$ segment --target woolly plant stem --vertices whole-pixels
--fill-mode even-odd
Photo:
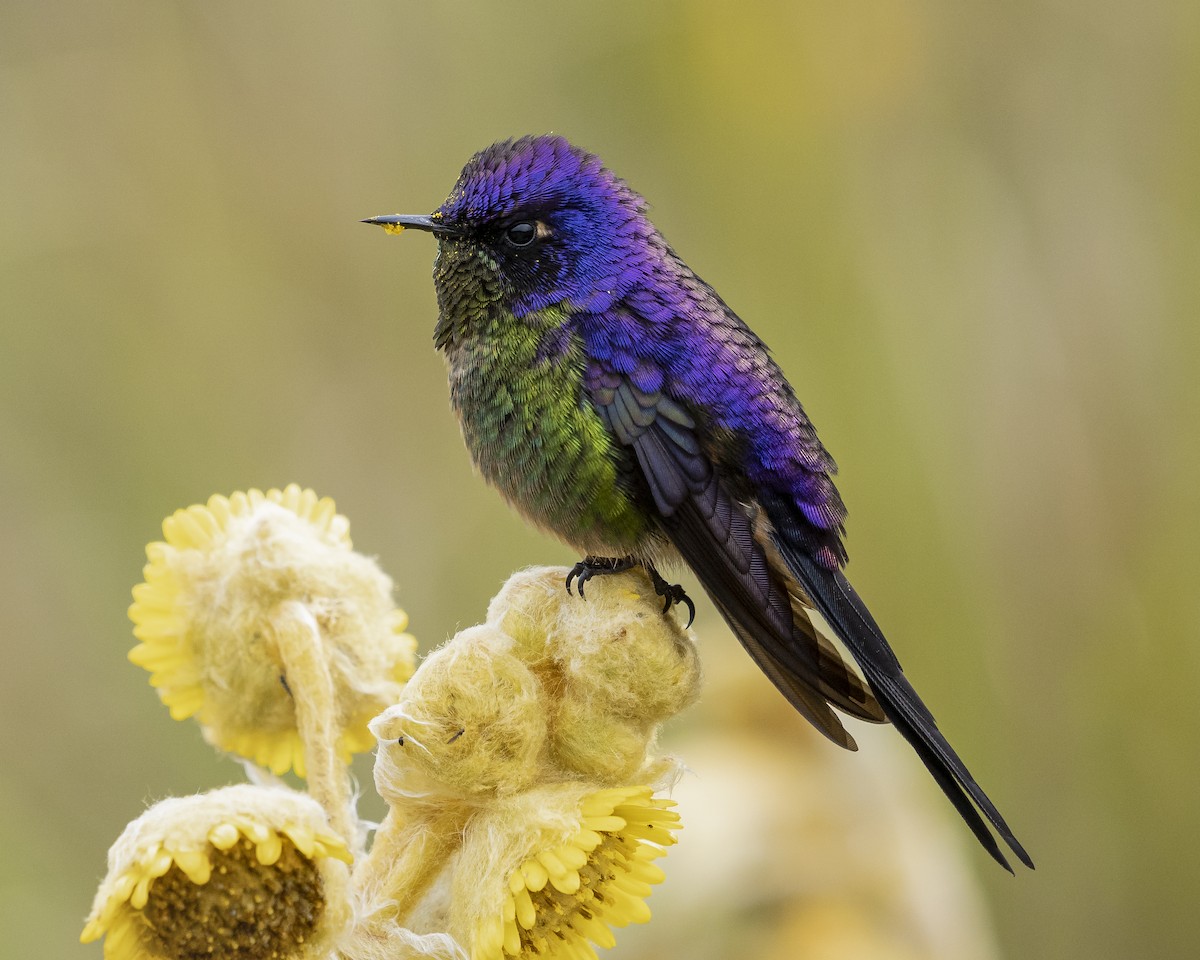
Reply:
[[[282,662],[287,686],[292,695],[299,733],[304,749],[305,771],[310,793],[326,811],[331,826],[353,850],[357,839],[351,815],[351,788],[348,770],[338,757],[336,747],[339,731],[333,681],[317,621],[307,607],[294,600],[281,606],[272,623],[274,637]]]
[[[385,918],[401,924],[441,871],[448,856],[459,848],[462,830],[469,813],[455,804],[440,808],[424,808],[420,814],[403,814],[391,809],[376,832],[370,852],[355,868],[353,884],[366,904],[388,904]]]

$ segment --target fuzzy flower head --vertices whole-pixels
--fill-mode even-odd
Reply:
[[[542,771],[541,759],[546,738],[548,709],[543,689],[533,672],[510,652],[511,638],[484,624],[464,631],[426,658],[398,701],[371,722],[371,729],[380,742],[375,768],[376,789],[389,804],[449,800],[477,801],[527,788]]]
[[[512,652],[536,669],[546,690],[552,735],[548,760],[559,770],[617,785],[643,778],[639,772],[661,724],[696,700],[701,684],[700,662],[694,644],[672,616],[663,616],[662,601],[643,569],[593,579],[588,585],[585,603],[562,590],[565,569],[542,566],[515,573],[491,602],[486,623],[511,637]]]
[[[451,919],[463,943],[469,943],[472,960],[504,960],[508,958],[595,958],[593,944],[607,949],[616,943],[611,928],[649,921],[650,912],[644,901],[665,874],[651,861],[663,855],[680,823],[671,801],[653,797],[651,787],[596,788],[583,783],[564,783],[526,793],[469,824],[457,869]]]
[[[240,785],[197,796],[162,801],[130,824],[109,851],[109,870],[97,894],[80,941],[89,942],[105,936],[105,960],[177,960],[184,957],[220,956],[232,960],[305,960],[327,956],[351,918],[347,887],[349,854],[343,841],[330,830],[321,806],[305,795],[287,789]]]
[[[529,788],[534,784],[581,778],[613,786],[660,775],[646,767],[659,725],[695,699],[700,685],[699,661],[694,645],[675,621],[663,615],[662,604],[644,571],[598,578],[589,585],[586,603],[563,591],[564,568],[542,567],[515,573],[490,605],[487,623],[464,630],[426,658],[398,700],[370,724],[380,743],[375,766],[376,789],[390,804],[433,798],[478,802]]]
[[[296,699],[304,700],[313,669],[321,673],[332,698],[327,722],[341,760],[375,745],[366,723],[396,699],[414,668],[415,640],[404,632],[407,616],[391,602],[391,583],[374,562],[352,550],[346,519],[337,514],[333,501],[292,484],[283,490],[238,492],[178,511],[163,522],[164,541],[148,544],[145,582],[135,587],[129,612],[139,644],[130,651],[129,660],[151,672],[150,681],[176,720],[195,715],[207,739],[217,747],[248,758],[278,774],[291,769],[305,775],[305,753],[297,723]]]

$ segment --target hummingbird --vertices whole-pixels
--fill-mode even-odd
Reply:
[[[411,229],[433,234],[439,245],[433,273],[439,311],[433,340],[447,362],[451,402],[476,468],[523,516],[584,555],[565,581],[582,595],[590,577],[642,565],[666,603],[693,606],[681,587],[666,582],[657,567],[683,562],[692,572],[755,663],[799,713],[839,747],[858,749],[838,713],[872,723],[891,723],[911,746],[989,855],[1013,872],[993,832],[1030,869],[1034,863],[935,723],[871,614],[843,572],[848,558],[843,543],[846,508],[833,482],[836,466],[767,346],[675,252],[647,216],[647,201],[591,154],[558,135],[501,140],[469,159],[445,202],[429,215],[383,215],[364,220],[395,233]]]

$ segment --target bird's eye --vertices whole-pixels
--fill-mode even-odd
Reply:
[[[505,238],[512,246],[519,247],[529,246],[537,236],[537,226],[531,221],[520,221],[509,226],[505,232]]]

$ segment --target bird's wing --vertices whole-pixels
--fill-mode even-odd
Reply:
[[[857,748],[830,705],[865,721],[886,722],[885,715],[868,686],[846,662],[837,646],[820,633],[810,617],[804,598],[790,583],[761,528],[766,521],[761,509],[741,502],[700,444],[693,415],[662,391],[645,392],[614,370],[596,365],[585,378],[593,404],[619,443],[632,450],[640,474],[656,507],[662,527],[756,663],[798,711],[834,742],[849,749]]]
[[[865,605],[841,572],[815,557],[812,525],[793,502],[759,491],[742,495],[702,443],[693,413],[662,391],[645,392],[610,367],[593,364],[584,381],[597,411],[619,442],[633,451],[639,473],[653,499],[661,526],[756,663],[798,711],[834,742],[853,750],[855,743],[829,705],[864,720],[893,723],[909,742],[986,851],[1005,868],[1012,870],[988,827],[989,822],[1024,864],[1034,865],[998,811],[937,727],[933,717],[907,680],[898,661]],[[818,631],[808,613],[814,608],[832,628],[866,678],[866,684],[844,660],[838,647]]]

